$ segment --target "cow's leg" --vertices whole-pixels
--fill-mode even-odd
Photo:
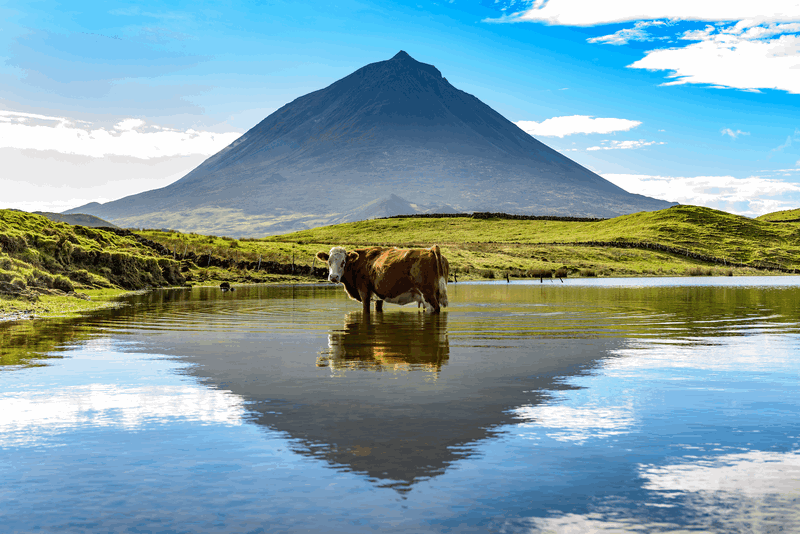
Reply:
[[[427,292],[427,294],[423,292],[423,297],[425,301],[427,311],[427,306],[431,306],[431,313],[435,314],[440,312],[440,305],[435,293],[436,292]]]
[[[383,310],[383,300],[377,300],[375,304],[375,308],[376,312],[382,312]]]
[[[365,315],[370,314],[371,295],[371,291],[368,289],[363,291],[359,289],[359,294],[361,298],[362,304],[362,308]]]

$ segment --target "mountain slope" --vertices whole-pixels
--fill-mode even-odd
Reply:
[[[184,230],[249,235],[282,232],[327,224],[358,216],[369,203],[398,198],[390,204],[400,209],[413,204],[419,212],[446,204],[456,211],[500,211],[512,213],[610,217],[621,214],[669,207],[667,202],[628,193],[531,137],[478,99],[452,86],[434,66],[420,63],[401,50],[393,59],[368,65],[327,87],[303,96],[277,110],[237,140],[170,186],[101,205],[86,205],[67,212],[88,212],[123,226],[171,227]]]

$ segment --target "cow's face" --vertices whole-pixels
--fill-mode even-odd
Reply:
[[[331,282],[336,283],[340,282],[343,276],[348,254],[343,247],[333,247],[328,254],[324,252],[318,252],[316,257],[321,260],[327,262],[329,270],[328,280]]]

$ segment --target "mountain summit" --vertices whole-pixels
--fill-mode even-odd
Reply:
[[[392,209],[409,212],[466,211],[487,211],[523,214],[608,217],[638,211],[664,209],[672,204],[652,198],[630,194],[533,138],[475,97],[452,86],[436,67],[416,61],[403,50],[387,61],[369,64],[323,89],[304,95],[279,109],[181,179],[165,188],[146,192],[101,205],[87,205],[67,211],[90,213],[124,226],[169,227],[182,230],[238,236],[277,233],[378,215],[391,215]]]

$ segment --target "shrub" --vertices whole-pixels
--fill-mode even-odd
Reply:
[[[553,275],[553,271],[550,269],[530,269],[530,276],[534,278],[551,278]]]
[[[53,288],[58,289],[65,292],[74,292],[74,287],[71,281],[66,277],[62,275],[56,275],[53,279]]]
[[[690,268],[686,271],[689,276],[713,276],[713,270],[709,268],[704,268],[699,266]]]
[[[555,271],[554,276],[555,277],[559,278],[563,278],[568,276],[568,271],[566,267],[560,267]]]
[[[1,250],[7,253],[15,253],[23,251],[28,247],[28,243],[25,237],[12,235],[0,234],[0,250]]]
[[[597,276],[597,272],[591,269],[581,269],[579,274],[583,277],[595,277]]]

